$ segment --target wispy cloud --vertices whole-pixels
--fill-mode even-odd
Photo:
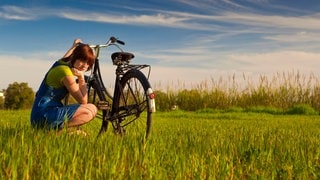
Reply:
[[[223,41],[231,41],[235,37],[239,37],[243,35],[250,35],[252,39],[254,34],[262,43],[268,44],[271,41],[279,43],[285,43],[289,44],[293,42],[300,43],[311,42],[316,43],[320,41],[318,40],[320,27],[320,14],[318,13],[298,16],[280,15],[269,14],[265,13],[243,12],[247,7],[241,4],[229,0],[217,1],[205,0],[201,1],[180,0],[178,2],[201,8],[200,6],[212,6],[216,5],[223,6],[227,6],[226,10],[211,13],[207,11],[202,11],[206,13],[195,13],[176,11],[148,9],[134,9],[134,6],[126,13],[120,15],[118,12],[111,12],[105,13],[103,12],[83,10],[70,8],[58,8],[30,7],[26,8],[17,6],[0,6],[0,18],[11,20],[32,20],[50,17],[56,17],[64,19],[70,19],[76,21],[83,21],[104,23],[127,24],[141,26],[160,26],[164,27],[206,31],[206,33],[202,33],[201,38],[194,36],[195,42],[190,38],[191,45],[182,44],[184,52],[189,52],[190,46],[203,50],[203,48],[209,52],[214,52],[213,48],[217,48],[217,43],[221,43],[219,46],[223,47]],[[266,0],[249,2],[267,6],[271,4]],[[236,7],[243,10],[235,12]],[[249,39],[245,44],[249,47]],[[228,51],[228,49],[223,49],[223,51]],[[244,48],[240,46],[238,49]],[[131,14],[128,12],[134,12]],[[251,48],[255,48],[253,45]]]
[[[320,28],[320,23],[319,14],[315,14],[307,16],[297,16],[295,17],[291,16],[269,15],[252,14],[230,13],[224,13],[223,15],[216,17],[217,20],[238,24],[260,27],[262,27],[283,28],[305,29],[314,30],[319,30]]]
[[[0,7],[0,18],[10,20],[35,20],[33,19],[37,18],[37,14],[36,16],[33,11],[29,9],[16,6],[4,6]]]
[[[134,14],[120,15],[116,13],[105,13],[93,12],[76,9],[52,9],[48,8],[46,9],[38,7],[27,8],[15,6],[2,6],[0,9],[0,18],[11,20],[31,20],[44,18],[49,16],[53,16],[61,18],[70,19],[77,21],[86,21],[106,23],[128,24],[135,25],[162,26],[174,28],[182,28],[204,30],[216,30],[225,31],[234,25],[240,25],[237,30],[241,30],[241,26],[244,28],[252,27],[259,28],[289,29],[320,30],[320,14],[313,14],[301,16],[291,16],[271,15],[273,14],[266,15],[254,13],[244,13],[240,12],[224,11],[217,14],[205,14],[189,13],[174,11],[154,10],[153,14]],[[237,7],[241,5],[228,0],[224,0],[225,4],[230,4]],[[218,24],[224,22],[223,26]]]
[[[319,42],[319,39],[315,37],[319,37],[320,35],[320,33],[316,32],[299,31],[299,32],[290,33],[274,35],[275,36],[265,36],[264,38],[268,40],[269,39],[274,41],[283,42],[293,43],[296,42]]]
[[[161,13],[150,15],[125,15],[121,16],[112,14],[97,13],[85,12],[84,13],[80,12],[72,12],[68,11],[70,12],[64,12],[58,13],[61,17],[78,21],[89,21],[107,23],[121,24],[142,25],[162,26],[169,27],[174,27],[175,24],[175,28],[198,28],[194,26],[192,24],[188,24],[187,21],[191,19],[190,18],[185,16],[186,17],[180,16],[173,16],[169,14],[161,14]]]

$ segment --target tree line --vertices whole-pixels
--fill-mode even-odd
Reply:
[[[11,84],[10,83],[7,89],[3,89],[3,96],[0,97],[0,109],[10,109],[14,110],[21,109],[30,109],[32,106],[34,99],[35,94],[31,87],[28,86],[28,83],[24,82],[18,83],[19,82],[15,82]]]

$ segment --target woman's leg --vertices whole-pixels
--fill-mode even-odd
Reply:
[[[81,104],[72,117],[69,121],[67,125],[68,127],[79,126],[80,126],[87,123],[93,119],[94,119],[97,113],[97,107],[93,104]]]

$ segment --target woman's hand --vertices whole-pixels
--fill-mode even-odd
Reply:
[[[82,43],[82,40],[78,38],[76,39],[75,39],[71,47],[65,54],[63,57],[64,58],[66,58],[70,56],[75,48],[77,47],[79,43]]]
[[[78,38],[79,39],[75,39],[73,43],[72,47],[76,47],[78,44],[82,43],[82,40]]]
[[[71,70],[73,73],[78,79],[78,84],[81,85],[85,85],[84,71],[81,71],[75,68],[72,68]]]
[[[81,71],[75,68],[71,68],[71,70],[75,77],[76,76],[79,78],[84,77],[84,71]]]

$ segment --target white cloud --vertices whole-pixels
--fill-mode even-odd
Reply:
[[[320,33],[316,32],[309,32],[303,31],[299,31],[297,32],[282,34],[277,34],[272,36],[268,36],[268,35],[264,37],[264,39],[276,41],[281,42],[295,43],[308,42],[318,42],[319,40],[320,39],[316,38],[320,36]]]
[[[29,9],[16,6],[3,6],[1,7],[0,8],[0,18],[11,20],[32,20],[36,18],[36,15]]]
[[[9,86],[8,85],[14,82],[27,82],[29,86],[33,88],[34,91],[39,86],[41,81],[43,78],[46,71],[50,66],[50,62],[41,60],[38,59],[38,60],[31,58],[22,57],[9,55],[1,55],[0,57],[0,61],[2,65],[0,67],[0,89],[5,89]]]
[[[316,31],[320,30],[320,23],[319,14],[313,14],[302,16],[289,16],[268,14],[248,13],[239,11],[235,13],[232,8],[209,14],[201,14],[176,11],[155,10],[149,9],[149,14],[139,12],[134,14],[120,14],[117,12],[92,12],[92,11],[67,8],[53,9],[55,8],[33,7],[26,8],[17,6],[2,6],[0,9],[0,18],[12,20],[28,20],[41,19],[50,16],[57,17],[79,21],[87,21],[105,23],[125,24],[145,26],[161,26],[166,27],[199,30],[204,30],[209,32],[232,33],[252,33],[271,34],[267,38],[271,40],[278,39],[284,39],[281,34],[293,33],[304,31]],[[230,5],[234,7],[243,7],[239,4],[236,4],[228,0],[224,0],[224,4]],[[190,3],[188,0],[183,3]]]
[[[215,17],[215,19],[226,22],[229,22],[237,24],[248,25],[258,27],[271,27],[277,29],[282,28],[280,29],[286,28],[307,30],[305,29],[314,30],[319,30],[320,28],[320,20],[318,16],[320,16],[318,14],[307,16],[295,16],[297,17],[291,16],[269,15],[252,14],[242,13],[235,13],[227,12],[219,16]]]
[[[69,11],[67,12],[63,12],[59,13],[59,16],[69,19],[80,21],[86,21],[99,22],[108,23],[123,24],[142,25],[146,25],[167,26],[165,27],[171,26],[171,28],[174,23],[176,27],[191,28],[190,24],[184,23],[186,21],[190,19],[187,17],[182,17],[174,16],[167,14],[163,14],[159,13],[150,15],[143,15],[145,14],[139,15],[118,15],[102,13],[81,12],[73,11]],[[195,28],[194,25],[193,28]]]
[[[236,63],[238,71],[247,72],[251,72],[255,74],[259,73],[264,74],[272,74],[278,72],[283,72],[288,71],[297,70],[304,74],[313,73],[317,73],[318,69],[320,65],[320,53],[316,53],[299,51],[276,51],[278,52],[261,53],[235,54],[228,57],[231,63]]]

